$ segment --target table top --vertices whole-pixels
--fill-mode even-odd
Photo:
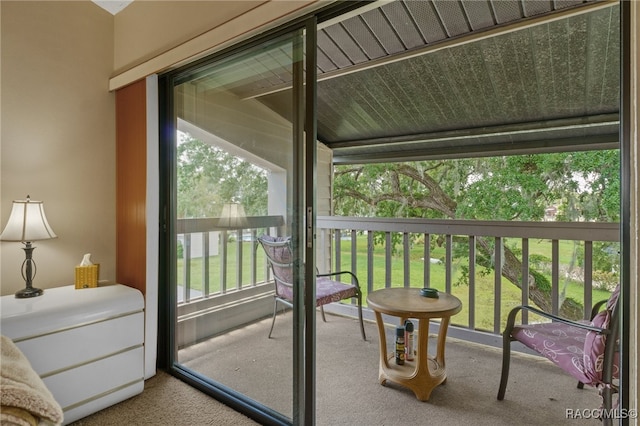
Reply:
[[[394,316],[398,316],[410,318],[439,318],[451,316],[460,312],[462,305],[461,301],[455,296],[442,292],[438,292],[439,298],[432,298],[421,296],[419,288],[409,288],[401,287],[399,288],[387,288],[374,291],[368,294],[367,301],[369,307],[378,312]]]

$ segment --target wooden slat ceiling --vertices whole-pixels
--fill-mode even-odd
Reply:
[[[549,151],[614,148],[618,146],[619,77],[620,67],[619,5],[611,1],[471,0],[399,0],[391,2],[376,2],[344,19],[321,27],[318,34],[318,139],[333,150],[335,163],[357,163],[426,158],[441,158]],[[285,117],[290,117],[291,95],[290,51],[284,43],[282,48],[234,64],[233,81],[220,81],[222,75],[230,76],[228,68],[199,82],[206,87],[232,88],[241,97],[256,98]]]

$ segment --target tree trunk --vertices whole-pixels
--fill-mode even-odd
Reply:
[[[534,275],[529,274],[528,278],[529,298],[537,307],[546,312],[552,313],[551,290],[543,287],[548,287],[537,282]],[[521,276],[522,270],[522,263],[509,248],[504,247],[503,263],[501,272],[502,276],[518,287],[522,288]],[[576,320],[583,318],[583,307],[570,298],[566,298],[559,308],[559,315],[565,318]],[[483,254],[489,258],[494,257],[493,248],[488,238],[478,238],[477,243]]]
[[[416,208],[427,210],[432,209],[452,219],[456,219],[457,202],[442,189],[439,182],[429,175],[428,170],[420,171],[407,163],[401,163],[388,168],[391,191],[372,195],[368,195],[358,191],[346,190],[344,195],[353,197],[361,200],[372,206],[376,206],[383,201],[393,201]],[[545,282],[537,282],[535,275],[529,274],[528,280],[529,292],[529,299],[542,310],[551,313],[552,309],[550,286]],[[522,268],[522,263],[511,250],[505,247],[501,275],[519,288],[523,285],[520,279]],[[559,315],[569,319],[580,319],[584,316],[582,306],[571,299],[565,299],[559,309]],[[411,194],[407,194],[402,191],[399,178],[401,174],[422,185],[425,191],[415,191]],[[489,260],[493,257],[493,248],[490,238],[477,238],[479,249]],[[487,268],[494,265],[487,264]]]

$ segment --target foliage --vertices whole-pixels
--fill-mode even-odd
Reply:
[[[334,168],[334,211],[336,215],[353,216],[424,218],[450,218],[480,220],[516,220],[537,221],[544,220],[546,208],[555,207],[559,213],[556,219],[569,221],[588,220],[614,222],[619,220],[619,197],[618,150],[465,159],[358,165],[339,165]],[[377,245],[384,242],[384,234],[376,234],[374,240]],[[393,252],[401,241],[398,236],[392,236]]]
[[[551,259],[547,256],[540,254],[534,254],[529,254],[529,263],[532,268],[545,271],[550,271],[551,267]]]
[[[593,273],[593,280],[594,288],[603,289],[610,291],[613,291],[619,282],[619,278],[618,274],[611,272],[596,270]]]
[[[182,133],[177,148],[178,165],[177,170],[177,210],[178,218],[214,217],[221,215],[223,203],[236,202],[243,204],[247,216],[267,215],[267,175],[266,171],[238,157],[232,155],[218,148],[202,142],[189,135]]]
[[[619,253],[620,247],[618,242],[594,242],[592,251],[593,273],[593,279],[594,287],[612,290],[619,282],[620,278],[618,266],[619,264]],[[584,252],[578,253],[578,263],[580,267],[584,267]]]
[[[593,245],[592,261],[595,269],[616,273],[616,269],[619,264],[619,249],[620,251],[619,243],[615,242],[595,242]],[[584,253],[580,253],[578,257],[578,262],[580,266],[584,266]]]
[[[617,166],[620,162],[618,149],[608,151],[593,151],[574,153],[570,156],[572,169],[584,181],[584,187],[576,193],[578,198],[576,204],[582,217],[586,220],[594,220],[606,222],[618,222],[620,218],[620,172]]]
[[[544,218],[546,207],[557,206],[559,220],[592,220],[615,222],[619,220],[619,195],[618,150],[613,150],[466,159],[359,165],[339,165],[335,167],[334,197],[335,201],[334,210],[338,215],[392,217],[445,218],[487,220],[517,220],[538,221]]]
[[[552,285],[550,281],[545,275],[540,272],[535,270],[536,269],[532,269],[529,273],[535,277],[536,286],[540,289],[546,291],[551,291]]]
[[[464,264],[461,264],[457,267],[460,273],[457,279],[453,283],[454,286],[469,285],[470,279],[470,270],[468,265]],[[486,267],[482,267],[476,271],[479,277],[485,277],[490,275],[492,271],[491,269]]]
[[[337,165],[334,170],[334,211],[336,215],[417,218],[442,218],[478,220],[525,221],[557,220],[570,221],[594,220],[605,222],[619,221],[619,194],[618,151],[588,151],[583,152],[528,155],[482,158],[360,165]],[[549,307],[551,284],[542,271],[551,263],[545,256],[533,253],[530,257],[530,275],[527,280],[532,300],[542,309]],[[522,286],[520,250],[505,244],[504,248],[502,274],[516,286]],[[480,274],[488,274],[494,267],[492,239],[478,237],[477,242],[476,262]],[[562,314],[570,318],[581,315],[580,305],[568,297],[564,299],[567,281],[561,293]],[[613,268],[601,251],[594,250],[594,263],[596,267]],[[460,272],[456,286],[469,281],[469,268],[460,262],[457,267]],[[464,259],[468,250],[463,244],[454,244],[453,251],[454,259]],[[578,245],[574,243],[569,264],[571,272],[579,261]],[[386,236],[377,232],[374,237],[374,244],[386,244]],[[401,236],[392,234],[392,251],[396,253],[396,246],[401,243]]]
[[[178,240],[177,243],[177,247],[176,251],[177,253],[176,258],[178,259],[182,259],[184,254],[184,247],[181,241]]]

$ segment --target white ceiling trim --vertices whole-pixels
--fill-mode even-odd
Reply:
[[[91,0],[100,7],[106,10],[113,15],[117,14],[119,12],[128,6],[134,0]]]
[[[335,0],[302,0],[298,1],[268,1],[253,9],[233,19],[198,36],[172,48],[134,67],[113,76],[109,81],[109,90],[116,90],[151,74],[160,72],[172,67],[179,66],[212,53],[267,30],[281,25],[307,13],[315,8],[319,8]]]

